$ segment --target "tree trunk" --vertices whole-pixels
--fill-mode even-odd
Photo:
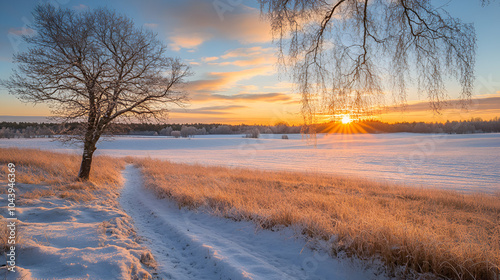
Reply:
[[[80,170],[78,175],[78,179],[84,181],[90,180],[89,179],[91,169],[91,165],[94,151],[96,150],[95,143],[94,143],[90,141],[86,141],[84,144],[84,148]]]

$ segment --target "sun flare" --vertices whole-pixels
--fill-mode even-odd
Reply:
[[[344,115],[342,118],[341,122],[343,123],[341,124],[349,124],[353,121],[350,117],[349,115]]]

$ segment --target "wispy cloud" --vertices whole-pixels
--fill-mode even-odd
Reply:
[[[259,57],[251,59],[243,60],[228,61],[224,62],[214,63],[209,63],[209,65],[226,66],[230,65],[242,67],[251,66],[266,65],[270,65],[275,64],[276,60],[277,59],[273,56],[270,56],[266,57]]]
[[[500,113],[500,91],[496,94],[479,95],[471,99],[470,103],[465,102],[461,100],[456,99],[448,100],[442,110],[451,110],[449,109],[472,111],[488,111],[495,110]],[[409,112],[424,111],[428,111],[431,109],[430,105],[428,101],[420,101],[411,103],[405,106],[404,110]],[[401,108],[395,107],[389,111],[396,111],[401,110]]]
[[[189,0],[184,1],[168,1],[162,2],[156,1],[150,4],[144,3],[142,7],[150,18],[161,21],[162,26],[176,26],[175,30],[168,35],[168,37],[175,37],[191,35],[194,33],[205,33],[212,35],[204,40],[212,39],[235,40],[243,44],[262,43],[270,42],[272,40],[270,24],[261,18],[259,10],[243,5],[238,5],[233,11],[224,13],[224,20],[221,21],[213,5],[213,1]]]
[[[262,101],[272,102],[285,101],[289,101],[293,99],[290,95],[282,93],[239,93],[241,94],[229,95],[212,94],[211,97],[214,100],[220,99],[221,100],[244,101],[255,101],[253,102]]]
[[[234,58],[249,57],[253,57],[274,52],[275,50],[272,48],[266,48],[259,46],[254,46],[256,47],[240,48],[239,48],[227,51],[224,55],[220,57],[224,59]]]
[[[214,61],[219,59],[220,58],[215,56],[213,57],[203,57],[202,60],[204,62],[209,62]]]
[[[217,114],[215,115],[227,114],[231,114],[233,110],[238,109],[246,108],[246,106],[238,105],[226,105],[224,106],[210,106],[197,108],[187,109],[175,109],[171,110],[171,112],[184,114],[197,114],[210,115]]]
[[[182,48],[193,50],[195,49],[204,42],[211,38],[212,35],[205,33],[191,33],[193,34],[184,35],[180,35],[172,36],[169,38],[172,42],[170,45],[171,49],[175,51],[179,51]]]
[[[227,89],[232,86],[239,81],[249,79],[261,75],[270,75],[274,73],[273,67],[269,66],[263,66],[239,71],[227,72],[211,72],[206,75],[207,79],[193,81],[188,84],[188,90],[193,91],[213,92]]]
[[[227,52],[219,57],[205,57],[201,60],[209,65],[220,66],[237,66],[241,67],[254,66],[260,66],[274,64],[276,63],[276,57],[274,53],[275,52],[274,48],[265,48],[258,46],[254,47],[246,48],[239,48],[227,51]]]

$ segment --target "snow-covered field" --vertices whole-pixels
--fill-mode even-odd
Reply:
[[[318,135],[316,140],[305,139],[300,135],[289,135],[289,140],[282,140],[280,135],[261,135],[261,139],[247,139],[239,135],[215,135],[197,136],[192,139],[164,137],[134,137],[130,136],[116,137],[111,141],[103,141],[99,144],[97,153],[115,156],[136,156],[158,158],[179,162],[227,166],[329,173],[360,176],[372,179],[400,183],[413,186],[433,187],[472,191],[496,192],[500,190],[500,134],[483,134],[461,135],[398,133],[394,134]],[[79,147],[69,147],[47,139],[0,139],[0,147],[27,147],[80,153]]]
[[[17,273],[8,275],[7,279],[63,278],[68,279],[129,279],[133,276],[150,276],[165,279],[384,279],[383,269],[378,261],[364,262],[350,258],[331,258],[327,252],[329,241],[307,241],[291,227],[277,231],[259,230],[252,222],[237,222],[203,213],[203,209],[196,211],[178,208],[174,202],[156,198],[144,188],[140,170],[130,165],[123,171],[124,185],[120,194],[114,192],[91,203],[71,201],[54,196],[32,199],[18,206],[21,246]],[[104,141],[99,144],[98,154],[117,156],[136,156],[158,158],[181,162],[243,167],[319,172],[353,175],[417,186],[449,188],[462,190],[496,192],[500,191],[500,134],[452,135],[403,134],[353,135],[318,135],[316,141],[304,139],[299,135],[289,135],[290,139],[284,141],[280,135],[264,135],[259,139],[245,139],[241,135],[219,136],[200,136],[190,139],[178,139],[163,137],[116,137],[111,141]],[[0,147],[23,147],[77,153],[81,152],[79,147],[69,147],[48,139],[0,139]],[[21,193],[34,188],[46,190],[49,186],[18,184]],[[153,253],[157,265],[148,267],[142,258]],[[0,196],[0,210],[5,211],[7,195]]]

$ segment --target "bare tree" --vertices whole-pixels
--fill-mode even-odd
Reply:
[[[302,110],[306,124],[314,122],[317,113],[338,117],[343,114],[366,115],[382,103],[380,98],[386,86],[392,90],[395,101],[405,105],[407,86],[415,81],[419,92],[425,92],[433,110],[439,111],[447,97],[444,84],[444,78],[457,78],[461,86],[461,98],[466,101],[470,98],[473,88],[476,43],[474,27],[450,16],[442,7],[434,7],[429,0],[259,0],[262,12],[271,22],[274,37],[279,48],[281,66],[291,67],[293,79],[298,86],[298,90],[302,95]],[[489,1],[483,0],[483,4]]]
[[[166,47],[151,31],[135,27],[131,19],[107,9],[98,9],[78,13],[69,9],[56,9],[49,5],[38,5],[34,11],[34,23],[32,27],[36,32],[34,36],[22,38],[29,44],[28,50],[14,55],[14,61],[17,65],[10,79],[2,82],[8,88],[10,93],[16,95],[23,101],[38,103],[45,102],[49,104],[56,115],[62,117],[64,121],[81,121],[83,125],[83,155],[78,177],[83,180],[88,180],[91,168],[92,158],[98,141],[111,123],[119,119],[142,119],[163,117],[168,111],[168,104],[182,105],[187,96],[180,88],[188,72],[188,67],[179,60],[165,56]]]

